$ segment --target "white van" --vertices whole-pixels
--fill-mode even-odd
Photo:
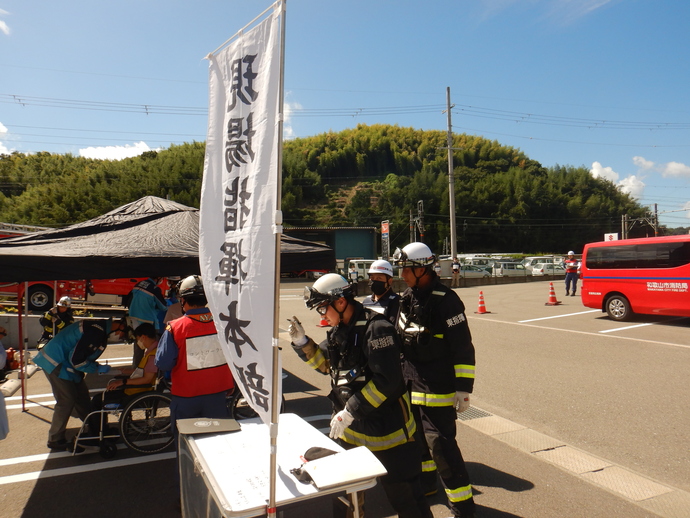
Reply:
[[[526,257],[522,260],[520,264],[522,264],[526,270],[531,271],[534,264],[541,263],[552,264],[556,263],[553,256],[529,256],[531,257]]]
[[[493,275],[497,277],[520,276],[525,276],[529,274],[525,267],[521,263],[515,262],[496,262],[493,267]]]
[[[344,272],[343,276],[350,282],[349,272],[350,270],[350,266],[354,264],[357,271],[358,279],[359,281],[368,279],[368,272],[371,265],[376,259],[350,259]]]

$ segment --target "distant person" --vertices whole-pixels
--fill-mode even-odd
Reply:
[[[168,277],[169,290],[166,299],[167,309],[163,318],[163,329],[167,323],[175,319],[182,317],[183,313],[180,302],[178,298],[179,296],[178,291],[180,279],[179,277]]]
[[[579,272],[580,265],[579,261],[575,258],[574,251],[569,251],[568,256],[564,261],[564,266],[566,271],[565,278],[565,285],[566,291],[565,295],[569,296],[572,287],[572,292],[571,296],[576,296],[577,287],[577,283],[579,276]]]
[[[434,265],[434,271],[439,278],[441,278],[441,266],[439,262],[436,262]]]
[[[72,412],[84,422],[91,410],[91,401],[88,388],[84,380],[86,373],[106,374],[111,370],[110,365],[99,364],[96,360],[101,356],[107,346],[108,337],[115,332],[120,340],[126,335],[127,327],[125,320],[114,321],[103,319],[85,319],[67,326],[63,331],[50,340],[34,359],[34,363],[42,369],[49,381],[56,401],[48,437],[47,447],[54,450],[64,450],[70,448],[65,435],[67,425]]]
[[[54,307],[49,310],[39,319],[39,323],[43,326],[43,332],[39,340],[39,343],[41,347],[63,329],[74,322],[74,318],[71,307],[71,299],[67,296],[63,296]]]
[[[382,260],[377,260],[372,263],[368,272],[369,276],[369,284],[372,294],[364,299],[362,303],[367,309],[371,309],[384,315],[390,322],[394,324],[397,317],[399,306],[399,295],[393,291],[392,286],[394,276],[392,266],[388,261]]]
[[[157,332],[162,333],[162,326],[159,317],[159,312],[163,312],[167,311],[167,307],[165,299],[159,286],[163,279],[162,277],[150,277],[137,283],[130,294],[132,294],[128,312],[128,321],[131,328],[135,329],[140,325],[144,323],[152,324],[156,328]],[[135,343],[133,346],[133,366],[137,366],[143,356],[143,352]]]
[[[460,279],[461,266],[457,258],[454,258],[452,264],[452,276],[451,287],[459,287],[460,283],[459,279]]]
[[[354,264],[350,264],[348,276],[349,282],[352,287],[352,291],[354,296],[358,296],[358,272]]]

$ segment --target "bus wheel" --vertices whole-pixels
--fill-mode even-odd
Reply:
[[[629,301],[623,295],[614,295],[607,299],[605,307],[609,318],[615,321],[626,321],[630,319],[633,313],[630,307]]]

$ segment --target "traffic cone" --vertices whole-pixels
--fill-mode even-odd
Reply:
[[[319,324],[316,325],[319,327],[330,327],[330,325],[326,319],[322,317]]]
[[[478,311],[474,312],[477,314],[483,314],[492,313],[488,311],[487,312],[485,305],[484,297],[482,291],[480,291],[479,294],[479,300]]]
[[[547,303],[544,304],[550,306],[560,305],[562,301],[558,301],[556,298],[555,290],[552,282],[550,282],[550,288],[549,299]]]

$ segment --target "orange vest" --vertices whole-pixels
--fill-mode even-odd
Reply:
[[[234,387],[233,377],[225,359],[222,350],[213,321],[213,317],[210,312],[196,315],[186,315],[178,319],[169,322],[168,326],[178,347],[178,356],[176,364],[171,373],[172,384],[171,393],[176,396],[189,397],[212,394],[230,390]]]

